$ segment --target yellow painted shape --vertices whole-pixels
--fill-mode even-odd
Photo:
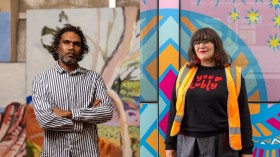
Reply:
[[[248,66],[249,62],[247,58],[246,57],[242,51],[236,58],[233,62],[232,65],[234,66],[238,66],[242,67],[242,69],[246,68]]]
[[[251,115],[258,114],[260,111],[260,104],[251,104],[251,103],[247,106],[249,106],[249,110]]]
[[[266,136],[270,136],[272,134],[263,124],[259,123],[255,124],[260,128],[261,132]]]
[[[277,156],[276,155],[276,150],[272,150],[272,154],[271,152],[272,156],[273,157]]]
[[[183,67],[187,61],[181,54],[180,57],[180,63],[181,63],[180,67]]]
[[[184,17],[181,17],[181,21],[193,34],[197,29],[188,18]]]
[[[268,144],[272,143],[271,142],[271,139],[266,139],[268,140],[263,140]]]
[[[149,22],[142,30],[140,35],[142,39],[150,32],[153,27],[155,27],[155,26],[157,23],[157,16],[156,16],[152,18]]]
[[[170,64],[174,66],[174,68],[178,70],[177,67],[178,69],[179,59],[179,53],[170,43],[161,53],[159,56],[159,76],[163,75],[162,74]]]
[[[266,157],[269,157],[269,150],[266,150]]]
[[[256,92],[255,90],[255,93],[251,95],[248,99],[248,101],[256,101],[260,99],[259,93],[258,89]]]
[[[157,20],[158,16],[155,16],[155,17],[151,19],[149,23],[143,28],[140,34],[141,39],[142,39],[150,32],[153,27],[155,27],[158,21]],[[162,18],[162,16],[159,16],[159,22]]]
[[[146,141],[156,152],[157,150],[158,142],[157,144],[158,139],[157,141],[158,134],[156,129],[153,130],[153,131],[147,139]]]
[[[252,125],[252,130],[253,136],[257,137],[261,137],[260,133],[258,132],[256,128]]]
[[[249,104],[249,108],[250,112],[251,115],[258,114],[260,111],[260,104]],[[248,101],[252,101],[255,100],[253,101],[259,100],[259,91],[258,90],[253,94],[252,95],[252,96],[248,98]]]
[[[154,80],[158,79],[157,78],[157,59],[155,58],[146,68],[146,69],[153,79]]]
[[[164,138],[163,137],[159,135],[159,156],[160,156],[164,157],[165,155],[165,147]]]

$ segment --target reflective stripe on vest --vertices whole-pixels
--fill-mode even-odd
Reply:
[[[225,68],[226,77],[227,81],[228,95],[227,107],[228,113],[229,137],[229,142],[232,149],[237,150],[241,150],[242,148],[241,142],[240,119],[238,103],[238,98],[240,90],[241,82],[241,68],[239,67],[229,67],[229,66]],[[190,69],[185,65],[184,67],[180,69],[176,83],[176,93],[177,97],[176,106],[176,113],[171,130],[170,135],[170,136],[174,136],[178,134],[180,131],[181,122],[184,116],[185,99],[185,95],[196,73],[198,67],[194,67]]]

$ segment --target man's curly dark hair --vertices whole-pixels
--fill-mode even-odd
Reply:
[[[77,27],[70,24],[65,24],[63,28],[60,29],[56,32],[54,34],[52,40],[53,38],[53,41],[51,45],[50,52],[53,56],[53,57],[56,61],[60,59],[59,58],[58,53],[56,53],[57,49],[58,49],[61,38],[63,34],[63,33],[68,32],[73,32],[77,34],[81,39],[81,57],[77,60],[80,61],[83,59],[84,55],[88,53],[89,51],[89,47],[88,47],[86,39],[80,27]]]

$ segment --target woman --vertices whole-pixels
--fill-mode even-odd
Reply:
[[[241,69],[238,67],[230,67],[231,60],[223,48],[223,44],[219,36],[213,29],[207,28],[203,28],[196,31],[193,35],[190,42],[190,47],[188,51],[188,56],[189,62],[179,72],[173,91],[171,102],[165,142],[166,146],[166,156],[169,157],[185,157],[196,157],[200,156],[215,157],[224,157],[228,156],[235,157],[252,157],[252,150],[253,146],[252,137],[252,131],[245,84],[245,80],[241,75]]]

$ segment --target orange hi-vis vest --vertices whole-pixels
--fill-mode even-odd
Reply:
[[[234,67],[226,66],[225,69],[227,83],[228,93],[227,110],[229,130],[229,141],[230,145],[233,150],[241,150],[242,148],[241,140],[240,119],[238,102],[238,98],[240,90],[241,82],[241,68],[239,67]],[[190,85],[196,73],[197,69],[197,67],[188,68],[186,65],[180,69],[176,83],[176,94],[177,98],[176,105],[176,115],[174,119],[170,134],[170,136],[174,136],[178,134],[180,131],[181,122],[184,116],[184,108],[186,103],[185,100],[185,96]]]

